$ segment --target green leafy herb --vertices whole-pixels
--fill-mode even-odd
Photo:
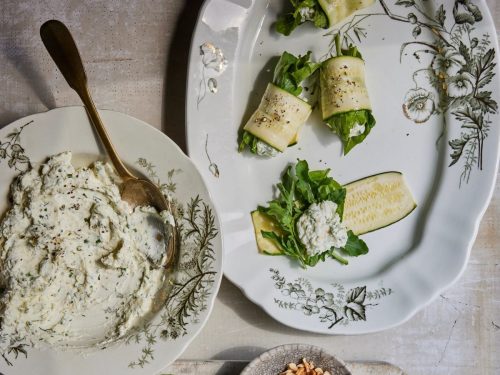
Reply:
[[[363,141],[375,125],[376,121],[370,110],[356,110],[334,115],[326,120],[327,125],[339,136],[343,143],[344,149],[344,155],[348,153],[352,148]],[[364,131],[359,135],[351,137],[349,131],[359,124],[360,125],[364,125]]]
[[[286,36],[290,35],[293,30],[302,24],[308,21],[313,22],[316,27],[325,29],[329,27],[329,22],[326,14],[317,0],[290,0],[293,10],[292,12],[282,15],[277,21],[275,27],[277,32]]]
[[[240,153],[248,147],[251,152],[255,154],[257,154],[257,144],[259,140],[259,139],[252,134],[247,131],[243,130],[240,136],[240,140],[238,150]]]
[[[285,51],[280,58],[275,68],[273,79],[273,84],[290,93],[296,96],[300,95],[302,91],[301,83],[315,72],[321,65],[321,64],[310,61],[311,53],[309,50],[304,56],[299,56],[297,57]]]
[[[326,201],[331,201],[337,204],[337,212],[341,218],[343,213],[346,190],[337,182],[329,176],[330,169],[310,171],[306,160],[299,160],[295,166],[288,167],[282,177],[282,181],[276,185],[279,191],[278,198],[270,201],[266,207],[259,206],[258,210],[266,214],[275,220],[284,234],[280,235],[274,232],[262,231],[263,237],[274,241],[282,251],[282,255],[286,255],[299,261],[302,267],[314,266],[320,261],[324,261],[328,258],[332,258],[343,264],[349,263],[342,255],[357,256],[368,253],[368,249],[365,243],[350,231],[348,231],[348,239],[344,248],[335,248],[327,249],[323,252],[312,256],[308,255],[305,247],[301,242],[296,231],[296,223],[300,216],[308,209],[311,204]]]

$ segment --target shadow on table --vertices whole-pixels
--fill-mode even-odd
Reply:
[[[191,0],[185,2],[185,6],[177,20],[168,54],[164,87],[162,115],[162,130],[186,153],[185,121],[186,117],[185,110],[187,73],[191,40],[199,12],[204,0]]]
[[[249,301],[247,297],[234,285],[224,277],[217,297],[220,302],[232,309],[235,313],[249,324],[265,331],[283,334],[292,334],[295,336],[303,336],[304,338],[319,337],[324,337],[325,335],[298,330],[284,325],[280,323],[267,314],[264,310],[255,304]],[[240,351],[239,358],[234,359],[248,358],[252,358],[266,350],[259,352],[254,352],[247,356],[246,353],[242,356]],[[233,358],[223,357],[217,355],[214,359],[233,359]],[[222,353],[226,355],[231,353]]]
[[[57,107],[51,88],[46,79],[43,75],[38,62],[32,51],[23,46],[25,43],[15,34],[11,43],[0,45],[0,66],[3,70],[2,74],[18,77],[20,84],[29,86],[32,90],[33,95],[37,97],[44,108],[49,109]],[[31,114],[31,108],[25,107],[26,113],[21,113],[9,108],[4,108],[0,114],[0,129],[12,122],[20,118]]]
[[[233,362],[228,362],[223,365],[214,375],[231,375],[238,374],[247,366],[248,362],[242,361],[235,361]]]

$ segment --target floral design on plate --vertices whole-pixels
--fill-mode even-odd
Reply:
[[[7,160],[8,166],[9,168],[13,168],[17,171],[22,172],[27,170],[30,166],[30,162],[28,157],[26,156],[24,148],[21,145],[21,134],[26,126],[27,127],[34,122],[30,121],[23,125],[18,129],[14,129],[11,133],[9,133],[3,141],[4,142],[0,141],[0,163],[5,160]]]
[[[212,241],[216,238],[218,231],[215,224],[215,216],[210,206],[197,196],[185,204],[174,199],[175,214],[181,242],[175,274],[175,281],[165,305],[159,314],[160,318],[145,325],[141,331],[127,338],[126,343],[143,344],[140,356],[128,364],[130,368],[141,368],[148,364],[154,357],[154,345],[160,340],[174,340],[187,334],[188,324],[197,323],[199,314],[207,309],[207,301],[213,289],[213,285],[217,273],[214,268],[215,254]],[[178,173],[183,172],[178,169],[172,169],[167,172],[167,183],[162,183],[153,164],[142,157],[136,163],[147,172],[149,178],[158,185],[165,195],[175,193],[177,186],[173,178]]]
[[[323,323],[328,324],[329,329],[333,328],[336,324],[345,325],[357,321],[367,321],[367,309],[378,305],[375,301],[392,294],[393,290],[390,288],[380,288],[369,292],[365,285],[347,290],[342,284],[336,283],[331,284],[332,289],[326,291],[321,288],[315,288],[309,280],[301,277],[290,282],[281,274],[279,270],[271,268],[270,270],[275,288],[281,292],[282,298],[274,298],[274,302],[280,308],[284,309],[301,311],[305,316],[315,316]]]
[[[393,12],[384,0],[379,0],[384,12],[378,13],[358,14],[338,29],[326,34],[331,36],[340,31],[346,43],[361,42],[367,35],[366,29],[362,27],[364,21],[373,16],[386,16],[395,21],[407,23],[412,26],[411,33],[414,40],[403,43],[400,52],[400,59],[402,63],[405,56],[410,55],[422,66],[411,75],[416,87],[408,89],[402,106],[404,115],[410,120],[418,124],[426,123],[432,115],[451,115],[460,123],[459,135],[447,143],[451,149],[449,167],[461,162],[462,168],[459,184],[468,183],[473,169],[482,170],[484,145],[492,122],[492,117],[498,113],[498,105],[488,87],[495,75],[495,51],[489,34],[479,34],[473,26],[483,20],[482,12],[472,0],[458,0],[436,4],[434,14],[415,0],[398,0],[395,4],[398,13]]]
[[[218,83],[216,77],[224,72],[227,66],[228,62],[224,55],[222,49],[209,42],[206,42],[199,46],[202,66],[202,76],[199,87],[199,91],[197,101],[197,107],[203,101],[208,91],[214,94],[218,92]]]

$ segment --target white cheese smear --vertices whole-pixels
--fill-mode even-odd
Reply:
[[[153,207],[137,207],[133,209],[121,199],[118,185],[119,179],[109,164],[97,162],[87,168],[75,169],[71,163],[72,153],[66,152],[52,157],[44,164],[18,176],[11,185],[12,206],[0,223],[0,280],[3,291],[0,298],[1,335],[10,339],[0,345],[5,346],[13,339],[28,340],[39,346],[47,345],[58,348],[81,348],[104,347],[126,336],[145,322],[157,309],[158,298],[165,286],[167,278],[165,267],[167,261],[166,240],[169,235],[167,223],[172,219],[166,212],[158,213]]]
[[[333,247],[337,248],[341,248],[346,245],[348,237],[347,228],[341,221],[340,217],[336,212],[338,206],[335,202],[329,201],[324,201],[317,204],[313,202],[309,207],[299,218],[296,225],[298,235],[300,240],[306,248],[307,254],[311,256],[325,252]]]

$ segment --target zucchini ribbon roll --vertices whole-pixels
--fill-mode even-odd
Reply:
[[[313,22],[316,27],[326,29],[338,23],[349,16],[356,11],[367,7],[373,4],[376,0],[290,0],[293,7],[293,11],[280,17],[276,23],[276,31],[285,35],[289,35],[295,28],[308,21]]]
[[[321,107],[323,120],[341,139],[344,147],[344,155],[348,153],[352,148],[363,141],[375,125],[376,121],[372,114],[372,109],[365,81],[365,63],[356,47],[351,45],[348,49],[341,49],[339,34],[335,38],[337,52],[337,56],[332,57],[322,63],[320,74]]]
[[[299,97],[303,90],[302,83],[308,78],[319,68],[321,64],[310,62],[311,51],[303,56],[297,57],[285,51],[276,66],[272,83],[269,83],[258,108],[246,123],[240,137],[239,148],[240,152],[247,148],[253,153],[264,156],[274,156],[283,151],[289,146],[297,143],[300,130],[312,111],[311,105]]]

